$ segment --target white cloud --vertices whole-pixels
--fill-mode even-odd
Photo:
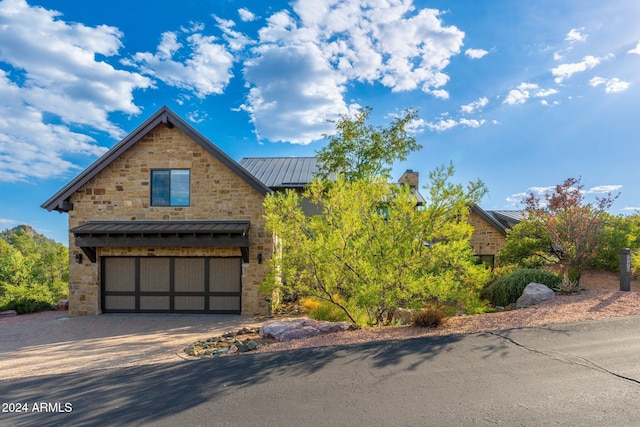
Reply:
[[[621,211],[627,211],[640,212],[640,207],[625,207],[621,209],[623,210]]]
[[[462,126],[474,128],[477,128],[485,124],[486,124],[486,120],[482,120],[468,119],[461,118],[460,120],[448,119],[441,119],[437,122],[431,122],[425,123],[426,127],[434,131],[441,132],[446,131],[458,126]]]
[[[596,186],[591,188],[587,190],[587,194],[606,194],[618,191],[624,186],[620,185],[599,185],[601,186]]]
[[[485,107],[489,103],[488,98],[484,97],[483,97],[469,104],[461,106],[461,112],[470,114],[480,110]]]
[[[245,77],[253,84],[246,103],[240,108],[250,113],[259,137],[274,141],[285,141],[302,144],[307,144],[334,130],[334,126],[326,120],[336,118],[341,114],[347,114],[349,110],[343,99],[344,85],[345,79],[322,59],[322,55],[317,46],[311,42],[303,45],[293,46],[271,46],[267,49],[263,49],[260,57],[252,61],[246,68]]]
[[[218,28],[220,28],[223,33],[223,38],[228,44],[230,49],[234,51],[239,51],[243,50],[246,46],[255,43],[245,35],[232,29],[236,24],[231,20],[222,19],[214,15],[213,16],[218,24]]]
[[[557,94],[559,92],[555,89],[551,88],[552,89],[542,89],[535,93],[534,96],[539,98],[542,97],[546,97]]]
[[[540,88],[537,84],[522,82],[516,89],[512,89],[508,94],[503,103],[511,105],[521,104],[525,103],[527,99],[531,97],[531,91]]]
[[[639,41],[635,48],[632,49],[627,52],[627,53],[632,54],[636,54],[640,55],[640,41]]]
[[[5,230],[15,226],[18,225],[18,222],[14,220],[8,219],[4,219],[0,218],[0,230]]]
[[[472,59],[479,59],[483,57],[489,53],[489,52],[483,49],[468,49],[465,51],[465,55]]]
[[[241,8],[237,10],[240,17],[243,22],[249,22],[253,21],[257,19],[256,15],[246,8]]]
[[[123,61],[124,64],[135,66],[143,73],[154,77],[169,85],[194,92],[194,95],[201,99],[209,95],[222,93],[232,77],[233,57],[221,43],[215,43],[217,37],[202,34],[197,32],[187,36],[185,40],[189,47],[188,58],[184,62],[174,60],[174,56],[184,48],[184,44],[178,41],[178,34],[174,32],[164,32],[155,54],[147,52],[139,52],[133,55],[130,60]]]
[[[585,42],[588,36],[581,33],[580,31],[584,30],[584,28],[579,28],[581,29],[571,29],[567,35],[565,39],[566,41],[575,42]]]
[[[560,83],[564,80],[570,78],[573,74],[586,71],[586,70],[591,69],[598,65],[601,62],[602,58],[598,58],[590,55],[584,57],[582,62],[576,63],[572,63],[562,64],[552,69],[551,70],[552,75],[555,76],[555,82]]]
[[[505,199],[509,204],[514,206],[522,203],[524,199],[528,195],[525,191],[521,193],[516,193],[506,197]]]
[[[624,91],[630,87],[630,83],[621,80],[617,78],[607,79],[597,76],[590,79],[589,84],[593,87],[597,87],[601,85],[605,85],[605,93],[616,93]]]
[[[125,133],[108,119],[108,114],[115,111],[136,115],[141,111],[133,102],[133,90],[151,87],[152,81],[137,73],[116,69],[111,65],[95,58],[116,56],[121,46],[121,33],[117,28],[105,25],[89,27],[82,24],[64,22],[60,13],[40,7],[31,7],[23,0],[5,0],[0,3],[0,61],[10,66],[12,71],[0,71],[0,181],[25,181],[32,177],[47,178],[63,175],[75,166],[64,158],[69,154],[96,155],[105,151],[92,138],[73,132],[69,126],[88,126],[96,130],[106,132],[116,139]]]
[[[554,191],[556,187],[554,186],[532,186],[534,187],[530,187],[527,189],[527,193],[533,193],[539,195],[543,195],[548,193]]]
[[[377,0],[374,7],[359,0],[298,0],[292,3],[293,11],[279,11],[266,18],[266,25],[259,30],[259,44],[251,50],[252,57],[245,61],[245,77],[251,84],[250,92],[242,109],[249,112],[258,134],[269,140],[288,140],[299,143],[307,143],[333,130],[326,120],[345,113],[349,107],[343,98],[347,84],[356,82],[384,85],[394,92],[420,90],[440,99],[447,99],[450,95],[443,87],[450,78],[444,71],[452,57],[460,52],[464,33],[454,26],[444,26],[440,18],[441,11],[430,9],[416,9],[411,1]],[[275,59],[302,69],[283,71],[284,67],[274,62]]]

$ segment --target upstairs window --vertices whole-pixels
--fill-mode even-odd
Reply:
[[[190,206],[190,169],[158,169],[151,171],[151,206]]]

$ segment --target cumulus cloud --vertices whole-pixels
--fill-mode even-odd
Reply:
[[[601,62],[602,58],[598,58],[590,55],[584,57],[582,61],[577,63],[570,63],[562,64],[552,69],[551,70],[552,75],[555,76],[555,82],[560,83],[565,80],[569,78],[576,73],[583,72],[596,66]]]
[[[606,194],[618,191],[624,186],[620,185],[599,185],[601,186],[596,186],[591,188],[587,190],[587,194]]]
[[[483,49],[468,49],[465,51],[465,55],[472,59],[479,59],[483,57],[489,53],[489,52]]]
[[[256,15],[246,8],[241,8],[237,10],[240,17],[240,19],[244,22],[249,22],[253,21],[257,19]]]
[[[434,131],[441,132],[446,131],[458,126],[468,127],[473,128],[477,128],[485,124],[486,120],[482,120],[468,119],[462,118],[458,120],[453,119],[449,118],[445,119],[443,118],[436,122],[430,122],[425,125],[430,129]]]
[[[185,41],[187,45],[179,41],[180,34],[170,31],[162,34],[155,53],[145,52],[139,52],[135,54],[128,60],[123,61],[124,64],[137,67],[142,73],[153,77],[171,86],[191,91],[200,99],[212,94],[221,94],[231,79],[234,59],[223,44],[217,42],[217,37],[196,32],[187,36]],[[178,52],[184,55],[183,49],[187,51],[188,59],[183,61],[174,59]],[[230,29],[229,23],[219,23],[222,28]]]
[[[411,1],[379,0],[374,8],[360,0],[297,0],[292,4],[293,12],[282,10],[267,17],[265,26],[259,30],[258,43],[251,51],[252,57],[246,60],[244,66],[245,78],[250,84],[250,93],[242,109],[249,112],[258,134],[269,140],[290,140],[299,143],[307,143],[332,130],[325,120],[347,111],[349,107],[343,98],[347,83],[358,82],[383,85],[393,92],[420,90],[440,99],[447,99],[450,95],[443,87],[450,78],[444,71],[452,57],[460,52],[464,33],[453,26],[443,26],[438,9],[415,9]],[[273,63],[275,57],[303,69],[283,72],[283,67]]]
[[[640,41],[639,41],[635,48],[632,49],[627,52],[627,53],[632,54],[636,54],[640,55]]]
[[[628,89],[631,84],[627,82],[616,78],[607,79],[597,76],[590,79],[589,84],[593,87],[597,87],[601,85],[605,85],[605,93],[616,93],[624,91]]]
[[[573,42],[585,42],[588,36],[581,33],[584,29],[584,26],[583,28],[577,29],[571,29],[567,35],[565,39],[566,41]]]
[[[489,103],[488,98],[484,97],[483,97],[469,104],[461,106],[461,112],[470,114],[480,110],[485,107]]]
[[[63,158],[69,154],[95,155],[105,151],[92,138],[73,132],[71,126],[88,126],[117,138],[124,136],[123,131],[108,119],[108,114],[115,111],[136,115],[141,111],[133,102],[133,90],[151,87],[151,80],[137,73],[116,69],[111,65],[95,58],[116,56],[121,46],[121,33],[117,28],[104,25],[91,27],[78,23],[65,23],[60,13],[40,7],[31,7],[23,0],[5,0],[0,3],[0,61],[10,66],[12,71],[3,70],[0,77],[0,181],[23,181],[33,177],[49,177],[62,175],[75,166]]]
[[[510,90],[507,96],[503,102],[503,104],[513,105],[525,103],[527,99],[531,97],[531,91],[539,89],[539,85],[532,83],[523,82],[515,89]]]
[[[18,224],[18,222],[14,220],[0,218],[0,230],[4,230],[14,226]]]

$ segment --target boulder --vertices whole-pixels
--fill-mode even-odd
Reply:
[[[302,318],[289,321],[276,320],[267,322],[260,328],[260,338],[265,339],[272,339],[281,342],[307,338],[322,334],[348,330],[352,326],[347,322],[334,322],[318,321],[307,318]]]
[[[516,308],[521,308],[529,306],[538,304],[543,301],[548,300],[555,298],[555,292],[545,285],[537,283],[529,283],[525,288],[522,295],[518,299],[516,303]]]
[[[8,317],[12,317],[17,316],[17,312],[14,310],[6,310],[8,311],[4,311],[0,312],[0,318]]]
[[[62,299],[64,300],[60,300],[54,307],[55,310],[58,311],[68,310],[69,304],[69,300],[67,299]]]

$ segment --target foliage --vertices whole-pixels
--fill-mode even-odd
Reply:
[[[568,178],[564,183],[556,186],[554,192],[545,196],[545,203],[532,193],[524,200],[529,220],[536,222],[548,233],[553,254],[559,259],[558,263],[562,266],[565,280],[579,282],[581,272],[595,256],[602,243],[600,239],[600,235],[604,225],[603,217],[605,212],[612,204],[616,197],[608,196],[601,198],[597,198],[595,203],[585,203],[580,179]]]
[[[268,292],[280,284],[303,296],[309,296],[339,306],[353,323],[361,323],[349,307],[354,307],[366,313],[366,323],[377,325],[389,322],[398,306],[421,306],[428,302],[462,306],[469,311],[479,308],[479,289],[488,279],[489,274],[484,267],[476,265],[469,241],[473,229],[468,222],[468,203],[478,201],[485,191],[482,182],[470,183],[467,188],[448,182],[454,169],[441,167],[430,174],[430,183],[426,188],[429,202],[423,207],[416,207],[416,202],[408,187],[391,185],[382,180],[366,181],[349,181],[340,176],[331,186],[322,181],[313,182],[303,195],[322,208],[322,215],[306,217],[300,205],[302,197],[293,191],[270,194],[264,203],[267,228],[276,235],[277,255],[271,261],[271,273],[261,290]]]
[[[301,303],[303,308],[311,318],[318,320],[334,322],[347,321],[349,320],[345,312],[337,305],[326,301],[313,298],[302,298]],[[346,303],[342,299],[340,295],[337,294],[332,297],[342,304]]]
[[[498,265],[502,266],[515,265],[527,268],[537,268],[546,265],[558,262],[558,259],[553,252],[551,238],[540,221],[533,221],[528,219],[524,219],[507,231],[506,241],[504,246],[501,248],[496,257]]]
[[[39,299],[20,297],[22,298],[17,299],[13,299],[4,305],[0,307],[0,310],[4,311],[7,310],[15,310],[17,314],[21,314],[38,312],[52,310],[52,305],[50,302]]]
[[[372,107],[366,107],[359,110],[355,117],[342,116],[336,123],[336,134],[324,137],[330,142],[317,153],[319,166],[320,178],[326,180],[332,174],[341,174],[348,181],[364,180],[371,181],[380,178],[389,178],[393,162],[397,160],[404,161],[411,152],[422,148],[413,137],[407,133],[407,126],[416,118],[418,113],[416,109],[408,109],[404,112],[404,116],[394,119],[388,128],[382,128],[366,124],[372,112]]]
[[[562,280],[561,278],[554,274],[540,269],[525,268],[506,274],[494,282],[485,289],[485,293],[488,299],[497,306],[505,306],[515,303],[522,294],[525,288],[528,284],[533,282],[543,284],[552,289],[557,289]]]
[[[622,216],[614,216],[607,213],[603,213],[602,218],[603,225],[599,239],[601,244],[597,252],[593,258],[589,260],[588,267],[592,269],[619,272],[620,262],[620,248],[629,248],[634,249],[640,247],[640,242],[637,238],[640,234],[640,215]]]
[[[48,306],[68,296],[68,251],[65,246],[38,234],[27,226],[20,226],[11,230],[7,230],[0,233],[0,307],[7,307],[15,305],[19,307],[40,307],[32,301],[41,302],[42,307]]]
[[[412,325],[418,327],[424,327],[435,328],[439,327],[442,323],[445,316],[444,312],[440,309],[434,308],[425,308],[417,312],[416,312],[412,320]]]

